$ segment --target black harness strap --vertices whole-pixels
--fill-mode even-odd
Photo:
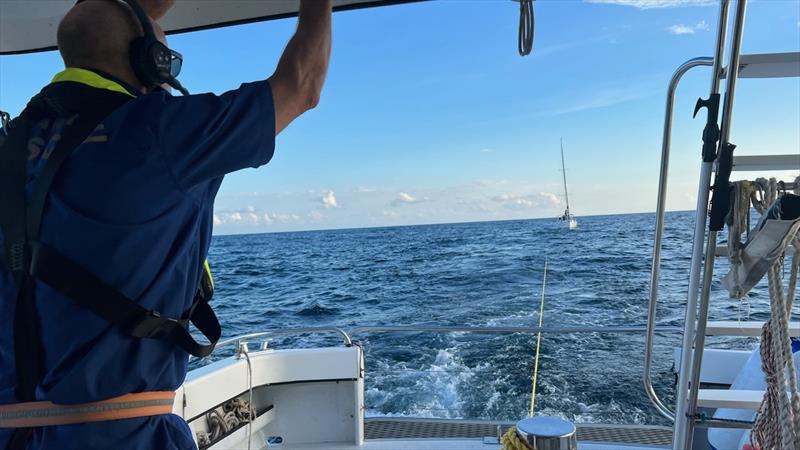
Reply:
[[[157,311],[147,310],[51,247],[39,242],[31,242],[31,257],[30,274],[105,320],[119,326],[129,335],[136,338],[150,338],[163,340],[173,344],[190,354],[200,357],[210,354],[221,334],[221,329],[218,321],[209,304],[204,300],[196,300],[193,313],[188,319],[178,320],[164,317]],[[187,327],[189,319],[210,342],[207,344],[199,344],[190,334]]]
[[[30,128],[25,113],[11,123],[6,136],[0,136],[3,142],[0,146],[0,225],[3,231],[4,249],[3,267],[13,273],[15,291],[14,298],[7,301],[15,301],[14,318],[14,347],[16,379],[15,395],[19,401],[31,401],[35,399],[35,388],[41,376],[41,354],[39,350],[38,322],[33,301],[32,283],[25,274],[26,264],[25,246],[26,238],[24,218],[25,212],[25,190],[28,133]],[[29,429],[16,429],[7,445],[7,450],[21,450],[25,448],[33,430]]]

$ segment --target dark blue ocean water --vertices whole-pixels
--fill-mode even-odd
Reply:
[[[654,214],[579,217],[579,230],[568,231],[556,220],[512,221],[214,237],[210,257],[216,279],[215,307],[227,336],[285,328],[334,325],[348,330],[363,325],[409,325],[536,326],[545,257],[548,261],[544,325],[619,326],[645,325],[654,223]],[[398,415],[482,419],[519,419],[528,413],[536,336],[453,333],[366,334],[358,337],[366,351],[366,400],[369,415]],[[643,335],[576,334],[543,336],[536,410],[561,415],[579,422],[633,423],[663,423],[642,390]],[[668,214],[662,268],[659,325],[682,326],[694,216],[687,212]],[[766,289],[757,287],[746,304],[730,299],[715,280],[711,319],[765,319],[768,308]],[[673,348],[680,344],[678,335],[658,335],[654,376],[658,390],[669,403],[674,397]],[[335,337],[306,336],[275,340],[272,347],[340,345]],[[752,339],[710,339],[716,346],[753,346]],[[727,262],[719,262],[719,273],[723,275]]]

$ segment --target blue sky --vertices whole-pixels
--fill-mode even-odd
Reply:
[[[533,55],[523,58],[516,53],[518,3],[502,0],[445,0],[339,13],[334,17],[334,47],[329,76],[320,106],[297,120],[278,138],[275,157],[268,166],[228,175],[216,203],[217,234],[546,217],[556,217],[563,209],[558,138],[564,137],[572,210],[578,215],[654,211],[666,88],[672,72],[688,58],[712,55],[718,6],[705,0],[536,0],[536,37]],[[172,36],[169,44],[185,55],[182,83],[193,92],[221,92],[270,75],[295,25],[294,18],[278,21]],[[780,80],[741,80],[737,94],[732,139],[741,154],[800,153],[800,79]],[[668,208],[673,210],[694,209],[703,119],[690,119],[695,98],[708,95],[710,70],[703,68],[687,75],[678,92]],[[753,0],[749,5],[743,49],[745,53],[800,51],[800,0]],[[57,53],[0,57],[0,109],[18,113],[28,99],[62,67]]]

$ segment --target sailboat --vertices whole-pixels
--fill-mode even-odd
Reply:
[[[567,225],[570,230],[576,229],[578,225],[576,217],[570,212],[569,200],[567,186],[565,165],[564,161],[563,142],[562,138],[560,142],[561,148],[562,171],[563,177],[564,189],[564,193],[566,204],[566,208],[562,216],[559,217],[559,220],[564,221]]]

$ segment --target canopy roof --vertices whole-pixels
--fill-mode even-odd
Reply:
[[[297,13],[300,0],[178,0],[173,8],[160,22],[167,34],[171,34],[252,22],[262,21],[293,16]],[[76,0],[0,0],[0,54],[14,54],[56,49],[56,31],[59,21],[74,4]],[[334,0],[334,9],[340,10],[380,6],[390,4],[411,2],[421,0]]]

